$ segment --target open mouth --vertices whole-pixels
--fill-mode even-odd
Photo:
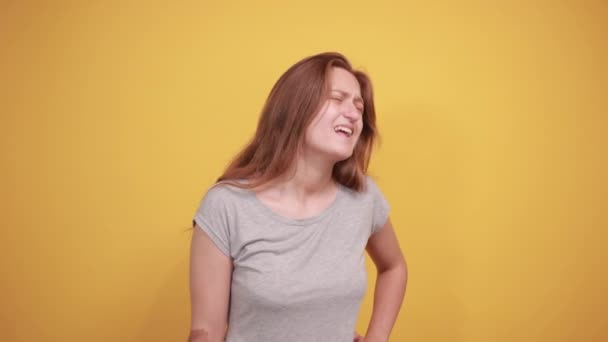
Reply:
[[[335,127],[334,126],[334,131],[339,135],[346,137],[348,137],[352,136],[353,132],[354,131],[350,128],[345,126],[339,125]]]

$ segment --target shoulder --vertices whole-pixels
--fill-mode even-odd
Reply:
[[[366,174],[365,179],[366,184],[365,188],[365,192],[370,194],[374,194],[380,192],[380,189],[376,181],[372,176]]]
[[[206,191],[203,197],[202,201],[211,205],[218,206],[225,206],[230,203],[234,203],[247,198],[248,190],[241,188],[229,183],[221,182],[211,185]]]
[[[236,194],[242,190],[236,186],[229,183],[223,182],[213,183],[206,191],[206,196],[215,197],[228,196]]]
[[[381,191],[373,177],[369,175],[365,175],[364,181],[363,188],[359,191],[343,186],[343,188],[347,192],[349,196],[358,200],[368,201],[369,200],[373,200]]]
[[[369,198],[373,199],[374,202],[379,202],[383,204],[384,205],[386,205],[387,200],[386,199],[383,191],[375,179],[371,176],[367,175],[366,178],[366,190],[365,192]]]

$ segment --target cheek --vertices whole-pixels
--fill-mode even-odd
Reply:
[[[364,128],[363,124],[360,124],[358,131],[358,135],[357,139],[358,138],[362,135]]]
[[[305,134],[304,141],[309,144],[314,142],[316,141],[323,140],[324,138],[320,122],[313,122],[307,129]]]

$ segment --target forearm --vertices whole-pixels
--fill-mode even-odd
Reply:
[[[373,342],[383,342],[388,341],[389,336],[399,312],[404,297],[407,280],[407,265],[403,262],[392,268],[378,273],[374,294],[373,310],[366,336],[366,341]]]

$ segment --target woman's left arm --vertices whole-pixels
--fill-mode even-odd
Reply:
[[[375,287],[374,296],[373,310],[371,318],[365,338],[365,342],[387,342],[392,329],[400,309],[404,297],[407,280],[407,267],[405,259],[401,251],[400,247],[389,217],[383,227],[369,238],[366,249],[377,269],[378,274]]]

